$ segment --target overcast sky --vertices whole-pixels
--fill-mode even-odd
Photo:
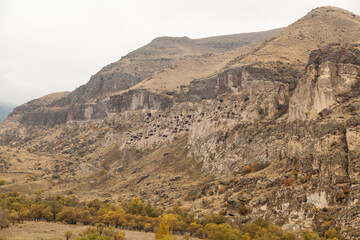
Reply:
[[[186,36],[193,38],[267,30],[280,27],[285,27],[303,16],[312,9],[319,6],[332,5],[360,14],[360,0],[304,0],[300,1],[280,0],[174,0],[43,0],[0,0],[0,103],[21,104],[49,93],[63,91],[71,91],[88,81],[90,77],[106,65],[119,59],[129,52],[146,44],[156,37],[161,36]]]

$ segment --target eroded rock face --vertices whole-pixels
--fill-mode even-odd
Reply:
[[[135,89],[121,94],[110,97],[108,104],[108,111],[112,113],[122,113],[126,111],[140,111],[146,109],[150,110],[163,111],[171,107],[173,103],[171,99],[167,96],[153,93],[145,89]]]
[[[208,99],[213,99],[219,96],[229,94],[236,94],[240,96],[235,101],[242,110],[243,120],[257,120],[265,117],[269,119],[283,115],[287,110],[290,96],[295,88],[300,77],[301,73],[297,68],[292,67],[288,64],[284,64],[280,62],[272,62],[264,64],[253,64],[238,68],[230,69],[223,72],[212,78],[204,80],[197,80],[190,83],[188,95],[188,99],[193,102]]]
[[[354,47],[346,48],[335,45],[327,48],[314,51],[310,56],[305,75],[301,80],[294,94],[291,99],[289,109],[289,120],[305,119],[312,118],[317,118],[319,113],[325,109],[338,104],[342,101],[342,98],[346,96],[358,82],[360,78],[360,51]]]

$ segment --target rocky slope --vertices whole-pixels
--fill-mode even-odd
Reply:
[[[360,219],[360,171],[359,158],[360,94],[360,17],[344,10],[332,7],[324,7],[313,10],[303,18],[268,39],[237,48],[243,42],[232,37],[195,40],[184,38],[161,38],[106,67],[92,78],[89,83],[72,92],[53,96],[51,101],[36,100],[16,109],[0,127],[2,148],[2,168],[10,179],[20,167],[34,172],[40,180],[30,183],[28,179],[1,187],[5,190],[17,187],[24,191],[46,188],[52,193],[77,193],[85,199],[96,197],[115,200],[140,196],[159,205],[168,206],[180,201],[193,208],[199,215],[205,211],[225,212],[231,222],[239,224],[263,217],[292,230],[312,228],[320,232],[334,226],[349,239],[357,239],[360,233],[359,223]],[[132,58],[141,68],[130,64]]]

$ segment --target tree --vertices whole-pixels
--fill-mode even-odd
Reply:
[[[140,215],[142,211],[143,207],[143,206],[140,199],[139,198],[136,198],[132,199],[128,205],[128,212],[129,212],[134,215]]]
[[[27,219],[30,214],[30,212],[27,208],[23,206],[20,211],[19,214],[20,222],[23,223],[25,219]]]
[[[10,205],[9,210],[14,210],[18,212],[20,211],[21,207],[21,203],[16,201],[17,202],[14,202]]]
[[[44,209],[44,205],[41,203],[39,204],[32,204],[30,208],[30,214],[32,218],[37,219],[41,219],[42,217],[42,213]]]
[[[95,225],[98,231],[100,236],[102,235],[105,225],[102,223],[96,223]]]
[[[202,228],[202,225],[195,223],[197,222],[194,222],[190,223],[187,229],[188,232],[194,234],[201,228]]]
[[[83,223],[84,225],[88,225],[92,223],[93,221],[93,217],[91,215],[90,211],[87,209],[82,209],[84,210],[79,210],[77,214],[77,220]]]
[[[207,234],[207,239],[212,240],[238,240],[242,239],[241,233],[239,229],[235,229],[231,227],[228,223],[219,224],[219,225],[212,223],[210,223],[205,226],[205,231]]]
[[[8,215],[8,211],[6,209],[0,208],[0,229],[7,228],[9,226]]]
[[[160,240],[164,239],[164,238],[172,235],[172,232],[177,219],[173,214],[168,214],[164,216],[161,221],[160,224],[155,233],[155,238],[156,240]]]
[[[155,217],[159,217],[161,214],[159,210],[155,207],[150,204],[146,204],[144,208],[144,210],[147,216],[157,218]]]
[[[69,231],[69,230],[65,232],[64,235],[66,239],[67,240],[69,240],[70,239],[72,235],[72,231]]]
[[[56,219],[58,213],[62,210],[63,206],[57,201],[56,200],[52,200],[48,202],[47,205],[51,207],[52,215],[53,213],[53,218]]]
[[[49,206],[43,210],[42,213],[42,217],[46,219],[48,221],[52,220],[54,216],[53,217],[52,208]]]
[[[66,207],[57,215],[57,219],[60,220],[65,221],[67,223],[72,224],[76,224],[77,220],[77,212],[75,208],[71,207]]]
[[[8,217],[10,221],[11,221],[14,226],[15,222],[20,222],[20,220],[18,212],[17,212],[14,210],[12,210],[9,215],[9,217]]]

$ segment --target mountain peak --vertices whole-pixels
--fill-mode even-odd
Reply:
[[[303,17],[287,27],[267,41],[260,45],[255,52],[237,62],[237,64],[241,64],[260,61],[264,62],[281,60],[293,63],[299,63],[304,64],[308,59],[310,52],[320,47],[333,43],[347,44],[356,42],[360,37],[360,16],[340,8],[329,6],[315,8]]]
[[[151,43],[162,42],[169,42],[167,41],[176,42],[186,42],[191,40],[190,38],[185,36],[181,37],[176,37],[164,36],[160,36],[162,37],[158,37],[152,40]]]
[[[310,11],[309,14],[316,13],[338,13],[354,15],[356,16],[355,14],[351,12],[341,8],[333,6],[320,6],[322,7],[318,7]]]

